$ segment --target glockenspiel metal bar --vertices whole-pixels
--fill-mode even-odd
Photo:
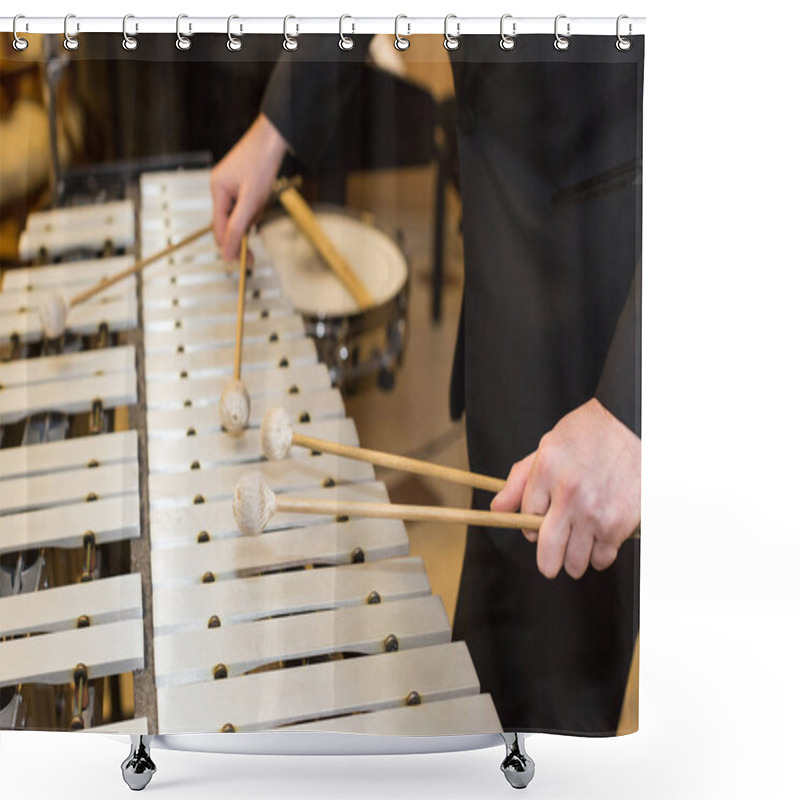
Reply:
[[[187,261],[170,263],[169,261],[154,264],[144,277],[144,283],[148,290],[174,291],[171,287],[181,287],[187,290],[219,282],[223,278],[230,278],[234,273],[231,262],[224,262],[218,259],[209,259],[201,262]],[[249,274],[258,280],[274,279],[276,275],[274,268],[266,264],[256,264],[249,268]]]
[[[381,736],[439,736],[480,735],[502,732],[502,726],[489,694],[474,694],[436,701],[426,701],[419,704],[324,720],[291,726],[291,731],[348,733]]]
[[[259,574],[260,570],[275,568],[276,560],[269,538],[257,537],[237,542],[240,547],[233,547],[231,540],[203,544],[205,560],[191,559],[194,572],[190,574],[188,564],[176,570],[190,554],[185,550],[161,550],[154,560],[154,628],[156,635],[207,629],[211,619],[216,618],[222,627],[270,617],[278,617],[377,602],[386,602],[430,595],[431,589],[422,558],[402,557],[315,569],[290,570]],[[215,581],[203,583],[201,578],[212,566]],[[340,554],[329,551],[327,557],[341,558]]]
[[[251,397],[272,397],[276,404],[282,402],[282,398],[293,396],[302,397],[313,391],[327,390],[331,388],[330,376],[327,367],[320,363],[303,363],[276,370],[265,368],[248,375],[248,390]],[[148,385],[148,410],[196,408],[212,405],[217,408],[223,391],[230,379],[230,375],[216,375],[202,378],[188,378],[177,381],[164,381]]]
[[[210,197],[210,181],[211,169],[188,169],[179,171],[165,170],[154,171],[143,174],[140,178],[139,187],[143,203],[177,195],[182,195]]]
[[[135,405],[137,400],[137,379],[135,371],[123,371],[109,374],[85,375],[73,380],[59,380],[28,385],[11,386],[0,389],[0,425],[11,424],[34,415],[48,412],[52,413],[75,414],[90,412],[95,402],[101,398],[104,409]],[[26,359],[24,363],[33,362],[44,359]]]
[[[191,470],[210,468],[232,464],[247,464],[263,460],[260,445],[260,431],[254,426],[233,437],[228,432],[199,433],[189,427],[182,438],[154,438],[149,443],[150,474],[165,472],[185,472]],[[299,430],[312,436],[353,446],[358,446],[358,437],[355,424],[351,418],[321,420],[298,426]],[[287,458],[311,458],[308,449],[293,446],[288,453]]]
[[[7,271],[3,277],[3,292],[10,291],[24,292],[41,290],[46,291],[58,290],[71,294],[74,287],[78,291],[111,276],[132,265],[135,259],[128,255],[106,258],[77,260],[62,264],[50,264],[33,267],[22,267]]]
[[[0,312],[3,316],[34,311],[38,310],[44,298],[55,289],[41,288],[6,289],[0,293]],[[107,302],[114,300],[128,299],[135,305],[135,280],[133,276],[112,286],[98,301]],[[61,292],[67,300],[72,294],[76,294],[95,285],[99,280],[88,280],[73,282],[66,291],[62,286],[55,290]]]
[[[131,199],[110,201],[99,204],[92,204],[32,212],[26,219],[25,230],[32,232],[59,232],[69,230],[90,228],[122,222],[130,226],[133,231],[135,209]]]
[[[71,682],[76,665],[83,664],[87,666],[89,680],[141,669],[144,664],[143,628],[141,618],[129,620],[0,642],[0,662],[3,666],[0,682],[0,686],[36,683],[63,684]]]
[[[135,572],[76,584],[43,589],[30,593],[14,595],[0,599],[0,637],[18,636],[24,634],[52,633],[77,628],[83,624],[95,626],[142,617],[142,591],[141,576]]]
[[[343,653],[367,655],[447,643],[451,637],[450,625],[440,597],[426,596],[390,602],[354,606],[289,617],[283,617],[155,637],[156,684],[159,689],[169,686],[215,680],[215,667],[221,665],[228,680],[264,665]]]
[[[81,468],[92,468],[125,462],[137,463],[138,455],[137,431],[123,431],[36,445],[4,448],[0,460],[0,481],[16,477],[37,475]]]
[[[158,308],[173,308],[182,310],[187,308],[225,302],[231,299],[235,301],[238,290],[236,281],[232,276],[230,279],[194,284],[191,291],[187,291],[187,287],[169,284],[163,287],[163,291],[146,293],[144,306],[147,311]],[[280,285],[274,272],[247,280],[246,301],[277,297],[280,293]]]
[[[183,330],[149,331],[144,338],[144,347],[148,356],[181,352],[191,352],[235,345],[235,327],[227,323],[214,323],[193,332],[189,337]],[[305,334],[305,327],[301,316],[293,314],[272,318],[251,320],[244,325],[243,340],[246,345],[258,342],[273,341],[302,338]]]
[[[0,518],[4,519],[6,515],[57,506],[79,503],[86,504],[100,500],[138,492],[139,482],[138,463],[126,461],[101,466],[7,479],[0,482]]]
[[[79,380],[93,376],[126,373],[135,373],[135,352],[132,346],[123,346],[55,355],[7,362],[3,364],[2,377],[3,387],[0,391],[0,402],[7,387],[27,387],[42,383],[52,384],[61,381]]]
[[[383,654],[205,682],[164,688],[158,694],[160,733],[169,733],[218,731],[231,724],[236,731],[262,730],[316,719],[404,706],[412,692],[426,702],[479,693],[479,682],[465,643],[457,642]]]
[[[182,379],[189,377],[204,377],[221,374],[230,377],[232,370],[234,348],[229,347],[165,356],[152,356],[146,359],[145,374],[148,381]],[[242,369],[243,375],[258,369],[277,367],[281,366],[285,368],[293,364],[311,364],[317,362],[317,353],[313,342],[306,338],[256,345],[248,345],[242,349]]]
[[[4,515],[1,522],[0,555],[45,547],[72,549],[82,546],[83,538],[87,531],[92,532],[98,545],[135,538],[140,536],[140,501],[137,482],[137,492],[105,498],[90,503],[82,502],[21,513]]]
[[[240,464],[193,470],[189,481],[184,473],[151,473],[149,477],[151,512],[183,508],[187,518],[193,508],[219,501],[230,503],[236,483],[242,471]],[[272,489],[276,492],[305,490],[352,483],[363,483],[375,480],[374,467],[365,463],[323,454],[319,456],[289,459],[283,462],[258,462],[251,467],[261,472]]]
[[[279,402],[294,421],[298,431],[305,431],[307,424],[327,420],[342,419],[345,413],[344,405],[340,391],[329,388],[297,394],[286,395],[278,398],[274,395],[251,395],[251,408],[248,429],[258,429],[266,410]],[[205,406],[174,409],[154,409],[147,413],[148,430],[151,440],[162,439],[180,439],[186,437],[187,431],[193,430],[199,435],[220,431],[220,414],[217,406],[205,405]]]
[[[58,230],[24,231],[20,236],[18,247],[19,258],[24,261],[28,261],[36,257],[39,252],[44,251],[50,258],[79,249],[102,252],[109,243],[117,250],[125,250],[133,245],[135,238],[131,219],[130,223],[122,221],[114,221],[98,227],[89,226],[76,228],[66,226]]]
[[[190,329],[221,322],[228,322],[232,324],[236,321],[236,309],[230,307],[230,303],[212,302],[201,306],[178,308],[151,308],[146,310],[143,317],[145,330],[176,330],[181,328]],[[286,295],[261,298],[256,302],[251,299],[250,306],[245,311],[245,321],[270,318],[294,313],[293,303]]]
[[[96,335],[101,326],[106,326],[111,334],[134,329],[137,323],[136,301],[131,297],[115,301],[80,305],[70,313],[68,330],[71,335],[82,336]],[[43,337],[41,321],[37,310],[30,310],[6,315],[0,318],[0,345],[8,345],[16,341],[24,345],[42,341]]]

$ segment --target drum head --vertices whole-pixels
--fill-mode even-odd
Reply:
[[[338,317],[360,313],[357,303],[288,215],[267,223],[262,229],[261,236],[266,253],[278,273],[284,290],[292,299],[297,310],[307,316]],[[340,212],[315,209],[317,220],[336,248],[348,262],[375,299],[375,305],[380,306],[389,301],[401,291],[407,280],[408,270],[405,257],[396,243],[387,235],[373,226]]]

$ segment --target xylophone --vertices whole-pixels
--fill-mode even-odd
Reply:
[[[254,259],[247,278],[241,372],[253,403],[248,428],[237,436],[221,430],[218,403],[233,369],[238,269],[221,262],[210,234],[71,310],[66,334],[58,341],[43,341],[36,305],[53,288],[73,294],[133,263],[132,243],[143,259],[209,222],[208,171],[143,173],[138,186],[138,227],[132,201],[31,214],[23,239],[24,253],[41,263],[5,273],[0,299],[3,359],[0,381],[0,556],[2,560],[0,610],[0,727],[89,730],[129,734],[133,743],[122,773],[132,788],[143,788],[153,773],[150,745],[284,753],[300,737],[322,737],[324,751],[340,751],[345,734],[381,734],[379,751],[447,750],[495,744],[502,729],[490,697],[482,692],[465,643],[454,642],[441,599],[433,595],[422,560],[411,556],[403,522],[276,512],[263,535],[245,537],[236,528],[231,501],[235,483],[245,469],[257,469],[280,496],[374,502],[389,501],[372,465],[294,446],[283,461],[263,460],[258,427],[266,408],[282,405],[298,433],[356,447],[359,436],[300,316],[259,236],[249,239]],[[508,753],[503,769],[510,781],[524,786],[533,774],[519,735],[504,734]],[[260,731],[259,744],[216,734]]]

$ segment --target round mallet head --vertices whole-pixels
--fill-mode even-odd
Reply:
[[[246,535],[256,535],[263,531],[276,509],[276,500],[275,495],[270,489],[261,473],[253,469],[242,474],[235,487],[233,501],[233,511],[238,529]]]
[[[219,408],[222,427],[230,433],[239,433],[247,427],[250,413],[250,398],[246,387],[241,381],[233,380],[225,387],[220,400]]]
[[[66,303],[61,294],[54,292],[48,292],[42,298],[39,305],[39,315],[42,328],[44,334],[47,339],[57,339],[61,337],[66,329],[66,324],[68,308]]]
[[[283,460],[291,449],[293,432],[291,420],[285,409],[281,407],[268,408],[263,417],[260,430],[260,440],[262,453],[269,460]]]

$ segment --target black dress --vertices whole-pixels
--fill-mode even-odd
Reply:
[[[631,52],[619,53],[612,37],[574,37],[567,52],[556,51],[551,36],[519,37],[514,51],[500,51],[496,37],[462,37],[460,49],[450,53],[455,77],[465,265],[464,299],[450,398],[454,418],[465,411],[470,464],[475,471],[504,477],[513,463],[531,452],[560,418],[594,396],[631,429],[640,434],[641,115],[643,40],[636,37]],[[638,626],[639,543],[626,542],[612,568],[575,581],[562,572],[554,581],[543,578],[536,567],[536,549],[516,531],[469,529],[453,635],[466,641],[484,691],[491,693],[505,730],[611,735],[615,734]],[[356,89],[366,42],[343,56],[334,37],[304,37],[301,48],[275,70],[262,107],[302,162],[315,163]],[[492,495],[476,491],[473,506],[487,509]]]

